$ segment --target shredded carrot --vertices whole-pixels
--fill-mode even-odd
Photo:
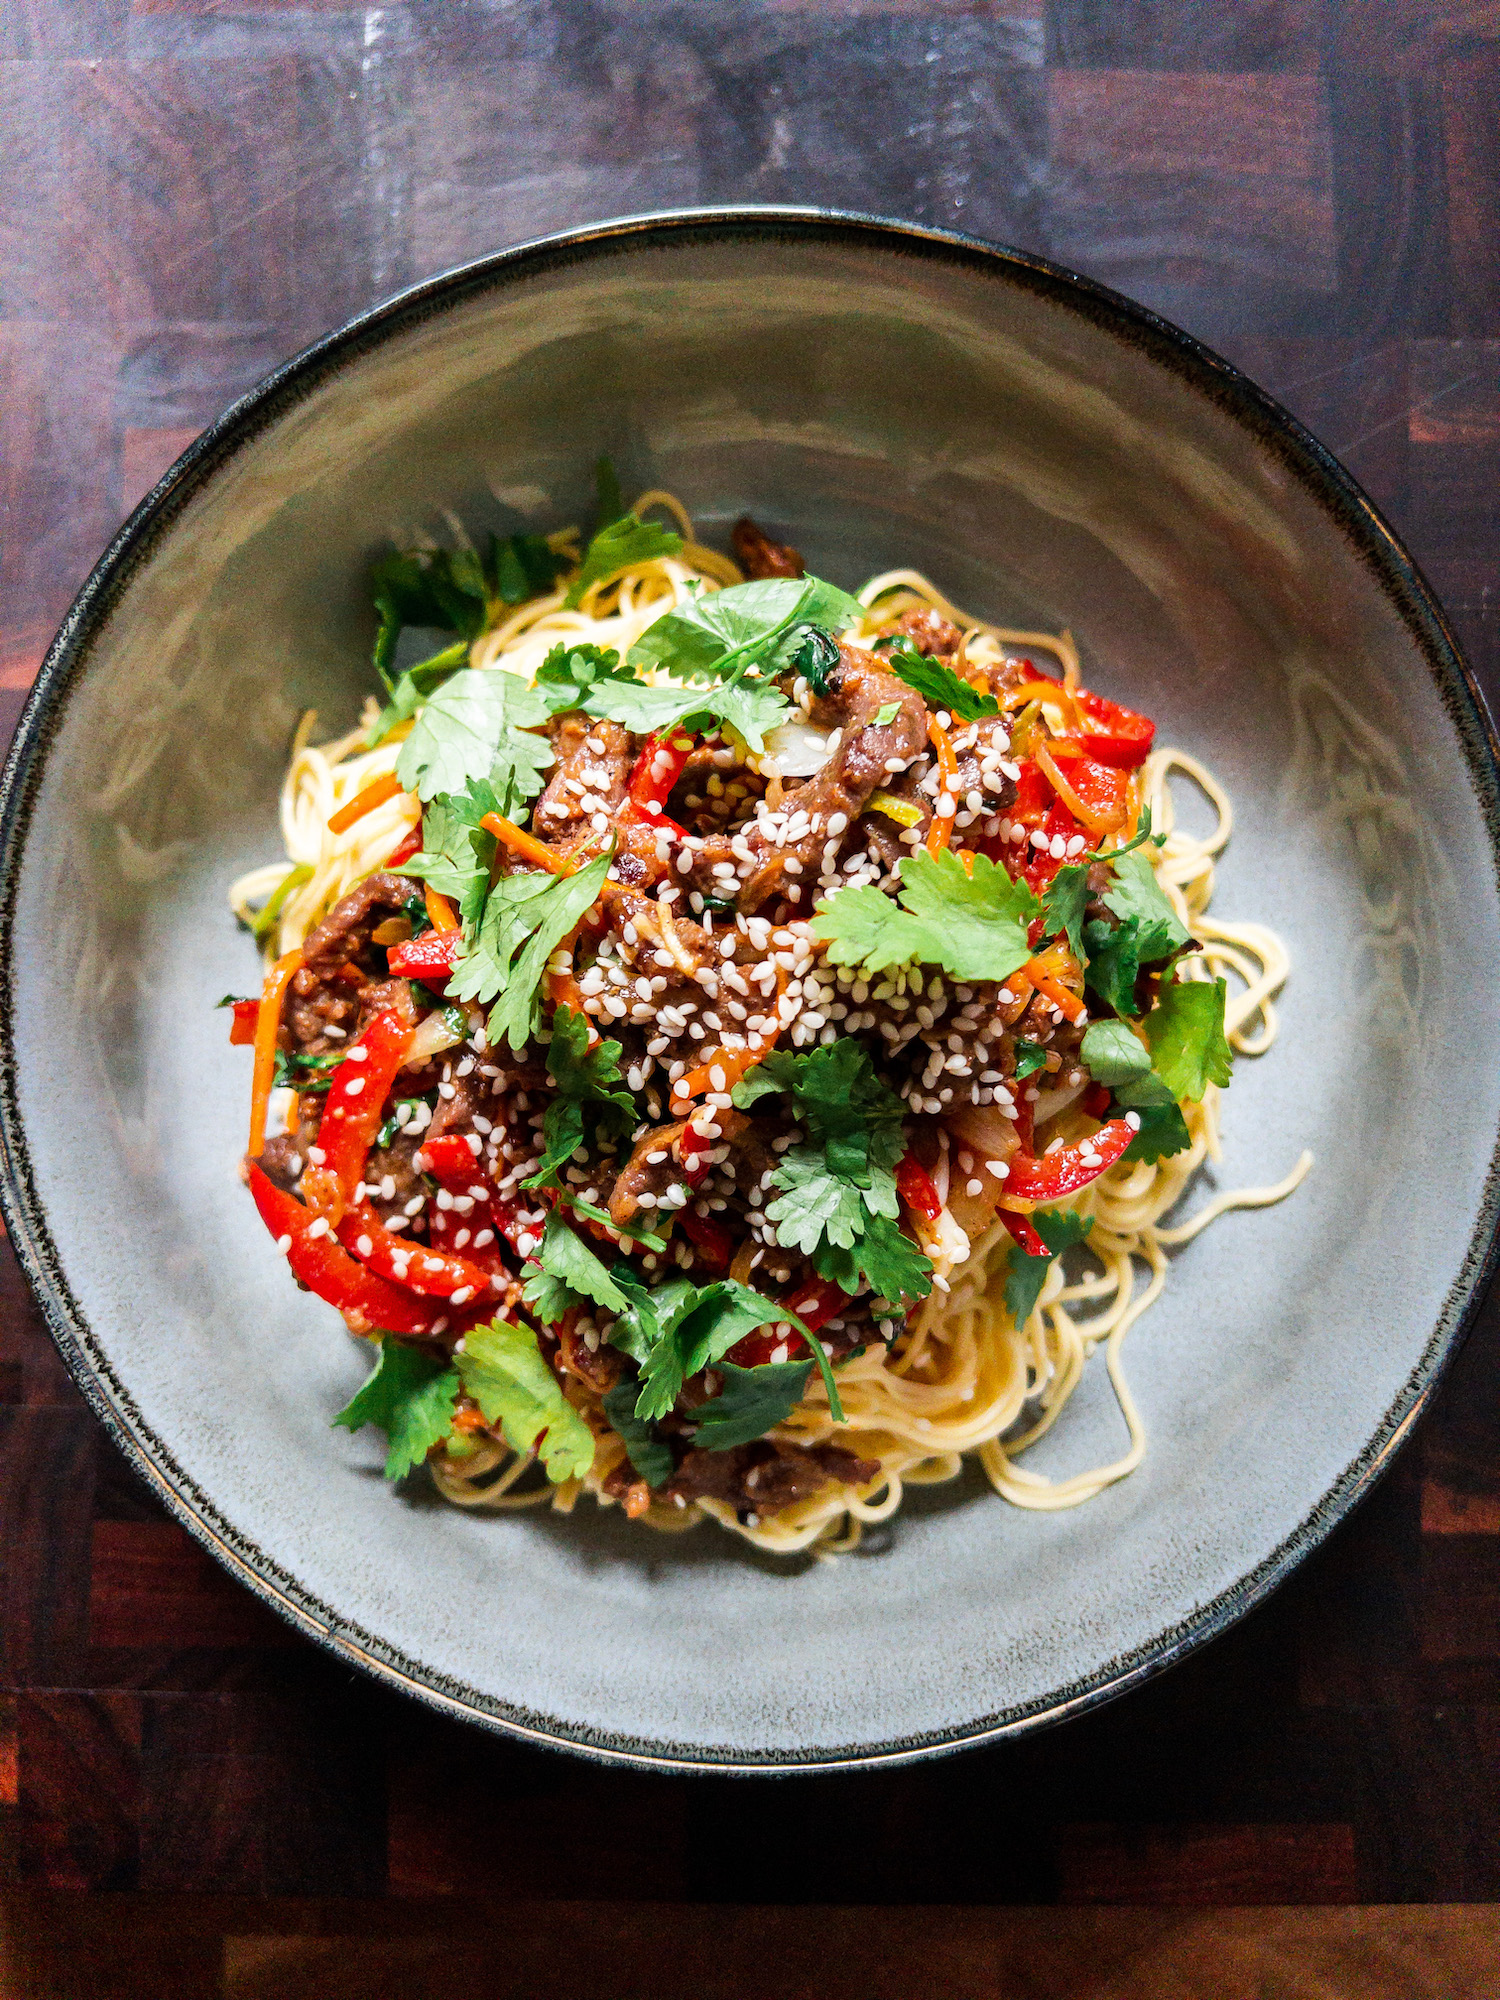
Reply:
[[[504,816],[493,813],[484,816],[479,824],[520,857],[554,874],[569,876],[579,872],[576,864],[544,845]]]
[[[274,1078],[277,1041],[286,990],[302,963],[303,953],[299,947],[276,961],[266,978],[257,1022],[248,1152],[252,1157],[260,1155],[264,1146],[270,1094]]]
[[[1069,1021],[1076,1021],[1085,1011],[1083,1004],[1077,996],[1051,976],[1036,957],[1028,960],[1022,970],[1034,987],[1063,1012]]]
[[[331,816],[327,822],[328,830],[336,834],[345,832],[367,814],[404,790],[397,776],[393,772],[374,780],[358,792],[355,797]]]
[[[947,732],[933,719],[929,719],[928,733],[937,755],[942,782],[938,797],[939,805],[946,793],[956,801],[958,773],[957,761]],[[954,816],[935,812],[928,833],[925,851],[934,859],[948,847],[952,836]]]
[[[442,932],[454,931],[462,928],[450,901],[432,888],[430,884],[424,884],[424,898],[428,915],[435,930]]]

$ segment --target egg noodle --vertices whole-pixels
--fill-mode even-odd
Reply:
[[[1075,1507],[1134,1470],[1145,1453],[1145,1428],[1121,1367],[1124,1336],[1163,1292],[1169,1255],[1226,1212],[1278,1203],[1299,1185],[1313,1162],[1307,1151],[1276,1185],[1218,1194],[1186,1221],[1167,1223],[1206,1161],[1219,1161],[1219,1090],[1210,1083],[1201,1101],[1183,1106],[1191,1147],[1152,1163],[1123,1160],[1060,1206],[1093,1220],[1086,1246],[1053,1260],[1033,1311],[1017,1327],[1003,1302],[1011,1235],[996,1221],[933,1291],[889,1348],[877,1341],[839,1366],[845,1424],[835,1425],[816,1372],[805,1399],[771,1435],[802,1446],[833,1440],[880,1464],[880,1476],[861,1494],[848,1487],[828,1489],[768,1520],[739,1520],[730,1504],[710,1498],[686,1506],[655,1499],[641,1519],[663,1530],[683,1529],[709,1513],[765,1551],[832,1554],[854,1548],[866,1524],[886,1520],[900,1507],[905,1487],[953,1480],[973,1452],[997,1493],[1021,1508]],[[269,958],[297,948],[340,898],[389,858],[421,817],[415,799],[401,792],[337,835],[327,821],[374,780],[394,772],[404,728],[367,750],[373,703],[357,729],[322,746],[312,743],[316,714],[302,718],[281,792],[281,826],[288,861],[248,872],[232,886],[231,907],[248,924],[257,905],[283,891],[266,943]],[[1209,771],[1181,750],[1156,749],[1141,770],[1142,800],[1165,844],[1144,849],[1171,904],[1200,947],[1184,961],[1184,976],[1228,979],[1225,1034],[1237,1055],[1261,1056],[1277,1036],[1276,998],[1289,972],[1288,956],[1272,929],[1209,915],[1216,861],[1233,829],[1231,801]],[[694,592],[741,582],[735,562],[697,543],[688,513],[670,493],[651,491],[634,503],[639,516],[654,508],[671,516],[684,541],[680,556],[654,558],[586,591],[577,609],[566,607],[563,587],[527,602],[474,642],[470,663],[531,678],[560,640],[627,651],[647,627]],[[537,1461],[487,1437],[463,1462],[431,1461],[438,1490],[455,1505],[488,1509],[550,1505],[567,1513],[583,1490],[612,1505],[601,1484],[625,1455],[622,1441],[606,1429],[587,1475],[554,1486],[527,1481]],[[1079,656],[1070,636],[1004,629],[963,614],[917,570],[897,569],[875,577],[857,594],[868,615],[847,636],[867,644],[902,611],[928,605],[965,631],[967,659],[978,667],[1040,649],[1057,658],[1067,688],[1079,684]],[[1024,1467],[1020,1456],[1057,1423],[1099,1347],[1126,1431],[1126,1449],[1107,1463],[1054,1480]],[[1177,825],[1173,780],[1190,785],[1212,811],[1212,829],[1198,836]],[[946,1199],[949,1168],[946,1138],[934,1182]],[[553,549],[572,554],[577,538],[572,529],[548,538]],[[770,804],[779,804],[780,776],[765,758]],[[570,1380],[569,1398],[587,1409],[593,1392]]]

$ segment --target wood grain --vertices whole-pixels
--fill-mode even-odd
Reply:
[[[1500,1991],[1500,1316],[1493,1300],[1395,1472],[1269,1604],[1173,1672],[1065,1729],[908,1770],[770,1784],[645,1778],[502,1743],[402,1702],[305,1644],[225,1576],[139,1484],[89,1417],[0,1247],[0,1890],[0,1993],[179,2000],[468,1992],[935,1996],[1459,1996]],[[1033,0],[401,0],[0,0],[0,737],[10,729],[58,619],[119,521],[200,428],[286,353],[405,282],[528,234],[667,201],[820,200],[968,229],[1082,265],[1219,344],[1347,461],[1432,575],[1492,702],[1500,693],[1500,11],[1487,0]]]

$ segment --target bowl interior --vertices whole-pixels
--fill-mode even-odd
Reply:
[[[1124,1678],[1251,1598],[1391,1445],[1452,1332],[1485,1255],[1500,1083],[1495,1017],[1472,1003],[1500,974],[1493,822],[1481,728],[1455,676],[1445,681],[1352,507],[1343,517],[1275,429],[1146,328],[1063,283],[921,239],[790,226],[631,231],[508,261],[385,315],[265,395],[171,491],[65,644],[32,729],[12,828],[10,1149],[19,1241],[43,1267],[53,1316],[107,1409],[208,1532],[317,1628],[472,1711],[610,1751],[733,1763],[814,1761],[933,1743],[1042,1714]],[[669,486],[712,540],[748,507],[840,584],[913,563],[976,613],[1076,633],[1090,685],[1142,708],[1229,787],[1237,817],[1214,908],[1276,926],[1294,957],[1277,1047],[1240,1070],[1226,1103],[1224,1156],[1191,1197],[1279,1179],[1308,1146],[1313,1176],[1283,1207],[1226,1218],[1175,1259],[1165,1296],[1124,1350],[1151,1444],[1138,1473],[1076,1512],[1017,1513],[973,1477],[919,1496],[857,1556],[828,1565],[763,1560],[712,1528],[661,1539],[594,1509],[481,1518],[382,1488],[375,1439],[328,1429],[365,1365],[331,1310],[295,1291],[236,1179],[250,1072],[213,1004],[256,983],[256,958],[224,902],[237,872],[280,855],[275,799],[292,726],[309,705],[332,733],[370,691],[367,563],[393,539],[588,519],[592,461],[609,450],[629,487]],[[1097,1360],[1067,1418],[1028,1462],[1058,1472],[1114,1452],[1123,1434]]]

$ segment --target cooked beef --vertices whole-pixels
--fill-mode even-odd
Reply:
[[[862,1458],[833,1444],[821,1444],[806,1448],[762,1439],[724,1451],[690,1450],[663,1491],[668,1499],[696,1500],[709,1497],[730,1504],[739,1514],[772,1515],[821,1491],[830,1481],[859,1487],[877,1476],[880,1461]]]
[[[735,558],[749,581],[780,577],[801,578],[805,572],[803,560],[797,549],[773,540],[747,515],[739,518],[731,530],[730,539]]]
[[[959,651],[963,636],[959,628],[929,605],[905,613],[896,623],[895,632],[910,643],[913,649],[924,656],[949,659]]]
[[[591,828],[594,817],[601,812],[613,819],[621,805],[633,759],[631,735],[617,723],[593,719],[575,710],[554,719],[550,729],[556,765],[532,817],[536,836],[549,842],[569,843]]]
[[[819,729],[841,731],[838,747],[819,772],[786,795],[789,810],[808,814],[809,831],[783,846],[775,845],[754,821],[734,838],[710,835],[696,859],[691,879],[702,892],[715,893],[714,866],[725,862],[742,869],[745,848],[754,858],[738,891],[738,908],[751,914],[791,882],[816,883],[827,847],[844,843],[871,792],[890,783],[889,761],[909,762],[924,753],[928,717],[920,695],[881,669],[876,655],[841,644],[839,665],[830,672],[828,692],[816,701],[811,714]],[[845,824],[835,835],[828,834],[829,821],[840,814]],[[874,717],[887,706],[896,711],[888,722],[878,723]],[[800,865],[788,871],[791,859]]]
[[[650,1211],[661,1205],[661,1197],[669,1191],[687,1186],[682,1166],[682,1142],[688,1121],[684,1120],[651,1128],[636,1144],[616,1178],[606,1206],[614,1223],[627,1226],[642,1209],[641,1194],[648,1194],[654,1198],[645,1205]],[[741,1112],[721,1110],[714,1115],[722,1136],[717,1143],[733,1145],[750,1130],[750,1121]]]
[[[308,1053],[327,1053],[353,1037],[369,1014],[363,998],[366,989],[388,983],[384,951],[372,942],[372,932],[392,914],[401,910],[415,891],[409,878],[383,872],[368,877],[345,896],[305,941],[302,966],[293,979],[282,1034],[283,1045]]]

